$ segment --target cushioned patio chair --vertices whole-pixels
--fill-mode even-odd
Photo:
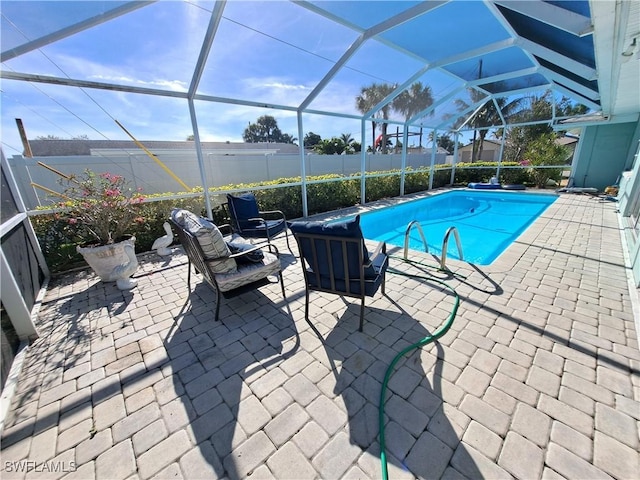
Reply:
[[[353,219],[344,222],[332,223],[310,222],[290,222],[289,227],[298,244],[305,282],[306,297],[305,302],[305,317],[308,321],[310,291],[324,292],[361,299],[359,331],[363,331],[365,296],[373,297],[381,285],[383,295],[385,291],[385,278],[388,262],[385,242],[380,242],[373,253],[368,252],[359,224],[359,215]]]
[[[254,245],[235,234],[224,236],[215,224],[186,210],[174,209],[171,214],[170,221],[176,229],[178,237],[188,259],[188,289],[191,290],[191,269],[192,265],[208,284],[212,287],[216,294],[215,321],[219,319],[221,296],[227,298],[268,283],[267,276],[278,275],[283,295],[286,300],[281,265],[277,248],[269,243]]]
[[[281,210],[260,211],[254,193],[247,193],[240,195],[235,195],[227,194],[227,207],[233,230],[244,238],[266,238],[269,243],[274,236],[283,231],[285,232],[287,246],[292,255],[288,236],[286,219],[284,214]]]

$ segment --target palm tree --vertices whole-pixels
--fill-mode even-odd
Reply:
[[[423,86],[421,82],[415,82],[408,89],[404,91],[394,99],[393,106],[394,110],[395,110],[404,116],[406,121],[414,116],[430,107],[433,103],[433,98],[431,86]],[[422,146],[422,127],[420,127],[420,138],[419,145]],[[429,115],[433,115],[432,111]]]
[[[441,136],[436,134],[433,130],[429,132],[428,137],[428,141],[432,143],[432,148],[438,149],[441,137]]]
[[[495,98],[495,103],[492,101],[487,102],[484,107],[480,110],[472,120],[471,123],[475,128],[488,127],[502,124],[502,118],[508,118],[519,113],[521,109],[522,98],[517,98],[508,102],[506,97]],[[489,131],[487,128],[478,130],[479,140],[477,160],[480,160],[483,149],[484,140]],[[501,117],[499,112],[503,113]],[[497,104],[498,109],[495,108]]]
[[[361,87],[361,93],[356,98],[356,107],[360,113],[364,114],[373,108],[377,102],[376,102],[374,97],[375,93],[374,84],[367,87]],[[375,149],[376,127],[376,123],[374,119],[372,119],[372,148]]]
[[[385,98],[394,90],[394,86],[385,83],[381,84],[374,83],[369,86],[361,88],[361,93],[356,98],[356,107],[363,115],[372,109]],[[389,114],[391,110],[391,103],[386,103],[379,111],[375,113],[372,122],[372,137],[373,141],[372,146],[375,151],[376,139],[375,131],[376,127],[376,118],[385,120],[389,120]],[[382,153],[386,153],[387,145],[386,146],[387,136],[387,123],[383,121],[382,123]]]
[[[483,148],[484,141],[489,131],[488,127],[502,125],[502,119],[500,113],[502,113],[502,117],[511,117],[519,114],[522,109],[522,98],[518,98],[508,101],[506,97],[501,97],[493,99],[489,99],[475,114],[468,124],[474,128],[473,144],[472,161],[480,161]],[[486,96],[480,91],[473,89],[469,89],[470,98],[473,103],[477,103],[483,100]],[[465,110],[470,106],[464,101],[458,98],[456,101],[459,110]],[[478,146],[476,144],[476,136],[479,136]]]
[[[344,144],[348,146],[349,145],[354,142],[354,138],[352,137],[351,133],[342,133],[339,138],[344,142]]]

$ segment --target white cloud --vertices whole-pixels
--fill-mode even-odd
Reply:
[[[93,75],[88,78],[92,80],[110,83],[123,84],[134,86],[149,87],[156,87],[164,90],[186,92],[187,90],[187,86],[186,82],[178,80],[172,80],[158,79],[149,81],[133,78],[127,76]]]
[[[282,90],[286,91],[289,90],[296,90],[311,91],[310,87],[303,85],[297,85],[289,84],[278,82],[271,83],[262,83],[262,87],[269,89]]]

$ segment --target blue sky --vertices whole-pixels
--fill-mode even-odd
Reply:
[[[226,6],[198,90],[200,94],[296,107],[304,100],[358,36],[358,32],[293,3],[277,1],[229,1]],[[160,1],[2,63],[4,70],[187,92],[214,4],[210,1]],[[183,140],[193,132],[186,100],[93,89],[85,89],[2,80],[2,144],[8,156],[22,151],[14,119],[22,118],[29,138],[50,135],[66,138],[85,135],[92,139],[129,139],[113,120],[118,120],[139,140]],[[367,41],[309,105],[312,109],[358,115],[354,102],[362,87],[375,83],[402,83],[421,69],[425,63],[396,51],[378,41]],[[95,14],[103,4],[113,7],[126,2],[2,2],[2,51]],[[296,112],[229,104],[196,101],[201,140],[240,142],[244,128],[263,114],[275,116],[282,131],[298,137]],[[428,33],[419,23],[408,22],[406,40],[392,30],[385,35],[398,42],[409,41],[421,30],[424,41],[418,47],[427,55],[452,55],[466,46],[442,37],[455,24],[474,37],[473,25],[485,7],[482,2],[464,2],[465,8],[460,10],[458,1],[439,9]],[[365,28],[418,2],[318,2],[321,7],[344,15],[347,20]],[[347,133],[360,140],[360,120],[307,114],[303,116],[304,130],[327,138]],[[461,85],[455,78],[433,69],[418,79],[431,88],[437,100]],[[438,126],[455,107],[454,100],[465,92],[439,107],[429,122]],[[476,61],[458,65],[458,75],[474,76]],[[499,41],[505,36],[496,27],[484,41]],[[372,142],[369,122],[364,142]],[[403,120],[396,113],[393,120]],[[408,143],[418,142],[413,136]]]

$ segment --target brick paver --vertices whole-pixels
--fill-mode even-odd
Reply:
[[[195,277],[190,295],[186,288],[186,262],[178,246],[168,261],[151,253],[140,256],[137,289],[123,293],[84,270],[51,280],[37,319],[40,336],[29,348],[2,435],[2,478],[132,479],[163,478],[279,478],[380,478],[378,407],[384,371],[396,353],[435,330],[446,319],[453,300],[428,280],[388,273],[386,295],[368,299],[364,332],[358,332],[358,301],[311,293],[310,317],[313,328],[304,320],[304,294],[300,264],[285,252],[284,238],[279,236],[288,300],[284,301],[277,283],[223,302],[220,323],[213,322],[214,294]],[[563,195],[490,266],[475,266],[449,259],[447,264],[457,273],[446,280],[461,294],[460,308],[451,330],[435,345],[428,345],[399,362],[390,380],[385,405],[387,458],[390,478],[524,478],[531,479],[634,478],[639,470],[640,362],[632,304],[637,302],[637,292],[629,292],[615,203],[584,195]],[[402,263],[399,249],[390,246],[392,268],[425,278],[436,270]],[[433,266],[432,256],[412,251],[412,258]]]

